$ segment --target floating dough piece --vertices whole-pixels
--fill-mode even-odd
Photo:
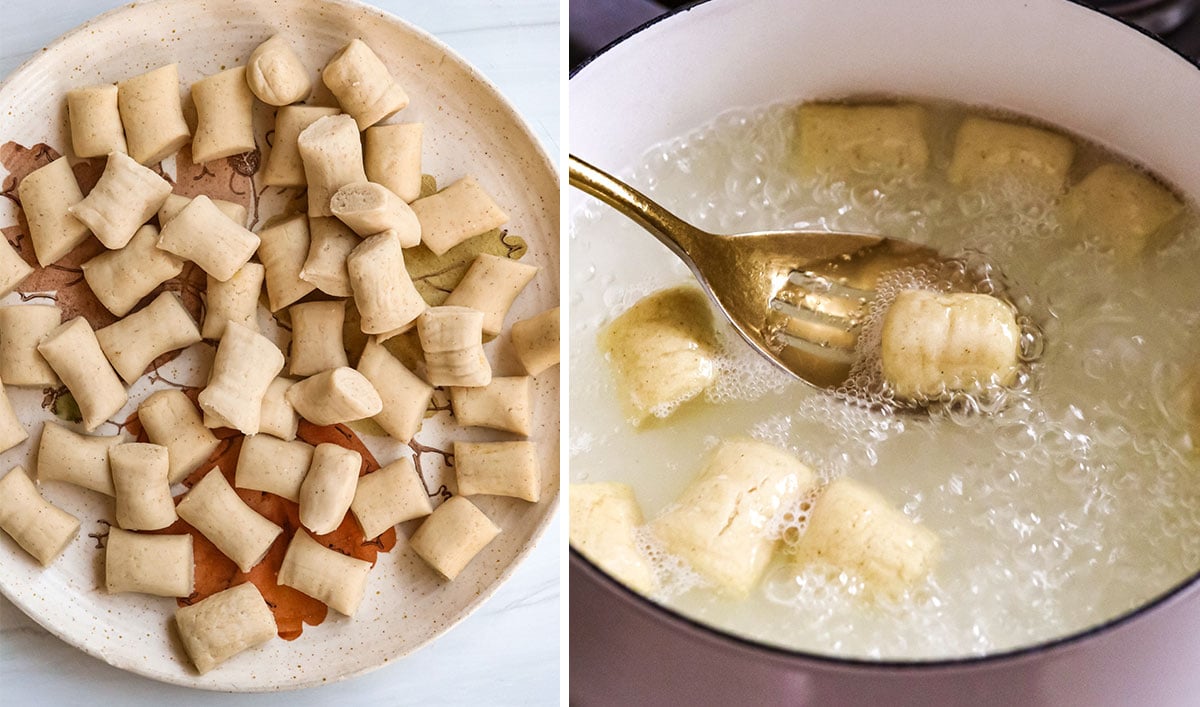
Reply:
[[[111,312],[119,317],[124,316],[146,296],[164,282],[179,275],[183,268],[183,261],[171,254],[157,248],[159,232],[152,224],[140,227],[126,246],[120,250],[103,253],[82,264],[84,278],[99,301]]]
[[[69,208],[70,213],[87,226],[104,246],[110,249],[118,249],[126,246],[139,228],[155,214],[171,193],[172,185],[156,173],[123,153],[115,152],[109,155],[104,172],[95,186],[83,200]]]
[[[255,332],[259,332],[258,313],[258,304],[265,277],[265,266],[259,263],[249,262],[243,266],[229,279],[223,282],[211,276],[207,276],[205,316],[201,332],[205,339],[222,339],[227,322],[234,322],[243,327]]]
[[[310,249],[310,240],[308,218],[302,214],[298,214],[272,224],[260,231],[259,236],[261,243],[258,250],[259,258],[265,268],[265,277],[270,309],[275,312],[297,301],[314,290],[316,285],[299,278]]]
[[[308,192],[308,216],[313,217],[333,216],[330,201],[334,193],[343,186],[350,183],[367,181],[363,165],[362,148],[358,129],[351,116],[341,114],[319,118],[301,131],[297,139],[297,146],[303,164]]]
[[[262,433],[245,438],[240,451],[235,472],[235,487],[268,492],[294,502],[299,502],[302,485],[313,461],[314,447],[302,441],[285,441]]]
[[[146,307],[96,332],[96,336],[105,355],[118,373],[131,386],[156,358],[167,352],[184,348],[202,340],[199,329],[176,295],[169,292],[163,292]]]
[[[43,337],[61,324],[61,311],[57,306],[51,305],[23,304],[25,305],[0,306],[0,378],[7,386],[57,386],[60,382],[53,370],[37,350],[37,346]]]
[[[881,352],[883,376],[899,398],[933,397],[946,390],[965,390],[1011,385],[1017,378],[1020,329],[1010,306],[989,295],[966,293],[941,294],[924,290],[905,290],[898,295],[883,319]]]
[[[627,419],[637,427],[652,416],[665,417],[673,413],[681,404],[699,396],[716,377],[716,338],[711,311],[703,293],[690,285],[661,291],[642,299],[602,330],[599,337],[599,345],[612,365],[621,402]]]
[[[169,462],[168,481],[172,484],[180,482],[207,460],[220,445],[220,441],[202,422],[199,411],[183,391],[175,389],[165,389],[154,392],[138,406],[138,417],[151,443],[167,447]]]
[[[191,197],[171,193],[158,211],[158,217],[160,225],[164,225],[175,217],[192,201]],[[244,205],[237,203],[219,199],[211,199],[212,203],[225,215],[239,225],[245,226],[248,216],[248,210]]]
[[[479,254],[475,259],[463,278],[442,304],[449,306],[464,306],[484,312],[483,333],[489,336],[496,336],[501,332],[505,318],[515,299],[540,269],[536,266],[521,263],[513,259],[487,254]]]
[[[250,260],[261,243],[259,237],[223,214],[206,195],[198,195],[178,215],[164,226],[161,232],[158,247],[195,263],[208,274],[220,281],[227,281]]]
[[[359,236],[368,237],[378,233],[392,232],[405,248],[419,245],[421,238],[421,225],[408,203],[381,185],[365,181],[348,184],[340,188],[331,198],[330,207],[333,215],[345,223]]]
[[[492,372],[482,347],[482,324],[484,316],[482,312],[464,307],[441,307],[428,308],[417,320],[418,334],[426,364],[426,374],[432,386],[449,386],[474,387],[487,385],[492,379]]]
[[[5,240],[4,244],[0,246],[0,298],[11,292],[29,275],[35,271],[33,267],[26,262],[15,248]]]
[[[725,440],[712,452],[700,474],[689,484],[677,500],[649,526],[669,552],[687,561],[693,569],[716,585],[718,589],[732,596],[745,596],[757,584],[776,546],[769,524],[780,511],[795,502],[815,485],[814,473],[792,456],[767,444],[747,439]]]
[[[1098,167],[1072,188],[1063,203],[1064,220],[1069,228],[1074,229],[1081,239],[1115,251],[1123,257],[1134,257],[1142,252],[1153,235],[1183,210],[1181,201],[1147,174],[1128,166],[1111,163]]]
[[[799,136],[799,157],[802,168],[810,171],[839,173],[884,169],[891,171],[922,172],[929,163],[929,150],[925,136],[927,117],[925,109],[916,105],[847,105],[808,103],[798,108]]]
[[[331,217],[317,218],[309,217],[309,228],[311,237],[308,255],[299,274],[301,279],[311,283],[323,292],[336,297],[348,297],[354,295],[347,266],[347,260],[350,254],[362,241],[340,220]]]
[[[247,582],[214,594],[192,605],[179,608],[174,617],[186,652],[200,674],[206,673],[221,663],[237,654],[266,642],[276,635],[277,627],[271,609],[253,583]]]
[[[142,534],[111,527],[105,542],[105,582],[108,593],[134,592],[167,597],[188,597],[194,591],[194,568],[193,543],[191,534],[171,535],[156,535]]]
[[[90,232],[89,227],[70,213],[70,208],[84,198],[67,157],[61,157],[23,177],[18,186],[18,197],[27,221],[30,237],[38,263],[44,267],[56,262],[85,240]]]
[[[202,79],[191,85],[191,96],[196,109],[197,125],[192,142],[192,160],[197,164],[248,152],[256,150],[254,135],[253,116],[254,97],[246,81],[246,67],[239,66]]]
[[[364,130],[370,126],[405,108],[409,102],[407,94],[395,81],[385,65],[368,45],[358,39],[353,39],[332,58],[322,72],[322,79],[346,112],[353,116],[359,130]]]
[[[491,428],[526,436],[531,435],[533,402],[532,376],[494,377],[486,386],[474,387],[450,387],[450,397],[454,416],[459,425],[467,427],[476,426]]]
[[[127,391],[106,358],[90,325],[83,317],[76,317],[61,325],[49,333],[38,346],[38,350],[70,391],[80,410],[85,431],[90,432],[119,411],[128,400]]]
[[[115,494],[117,523],[122,528],[130,530],[158,530],[173,524],[177,517],[168,479],[169,465],[167,448],[159,445],[142,443],[121,443],[109,449],[109,460]]]
[[[340,367],[320,373],[295,383],[286,393],[286,397],[301,417],[316,425],[330,425],[358,420],[376,415],[382,410],[382,402],[377,391],[364,376],[352,368]]]
[[[401,244],[398,238],[389,232],[376,235],[364,240],[349,255],[346,263],[356,305],[360,314],[362,332],[368,334],[387,334],[410,324],[427,309],[427,304],[415,287],[405,267]]]
[[[104,157],[113,152],[127,153],[128,150],[118,104],[118,87],[114,84],[104,84],[67,91],[67,103],[73,151],[77,157],[84,158]]]
[[[504,225],[508,220],[508,215],[498,206],[473,177],[468,176],[429,196],[415,200],[411,205],[422,226],[422,242],[436,255],[441,255],[467,239]]]
[[[130,156],[140,164],[153,164],[176,152],[190,140],[190,132],[183,114],[179,85],[178,64],[170,64],[118,83],[118,106]]]
[[[259,433],[271,435],[287,441],[295,440],[298,430],[299,416],[290,402],[286,398],[286,392],[297,381],[284,377],[276,377],[268,387],[263,399],[260,418]]]
[[[422,174],[421,149],[422,145],[423,125],[418,122],[405,124],[379,125],[368,128],[364,131],[364,168],[369,181],[382,185],[408,204],[420,197]]]
[[[928,574],[936,562],[940,543],[936,534],[911,520],[901,511],[893,507],[876,491],[856,481],[844,477],[831,482],[818,498],[809,514],[808,524],[797,548],[797,559],[803,562],[824,561],[863,580],[871,592],[886,596],[898,596]]]
[[[954,152],[947,174],[949,181],[955,184],[969,183],[998,175],[1006,174],[1019,176],[1032,180],[1040,187],[1054,193],[1062,191],[1076,149],[1069,138],[1041,128],[982,118],[972,117],[964,121],[956,136]]]
[[[374,539],[396,524],[429,515],[433,510],[429,495],[410,458],[403,457],[376,471],[359,478],[354,498],[350,507],[367,540]]]
[[[535,376],[547,369],[558,364],[560,360],[560,314],[559,307],[555,307],[528,319],[517,322],[512,325],[510,333],[516,356],[529,374]]]
[[[356,368],[374,387],[382,400],[383,408],[373,419],[388,435],[403,443],[408,443],[419,429],[433,394],[433,387],[412,372],[373,337],[367,343]]]
[[[300,133],[310,125],[321,118],[341,114],[340,109],[316,106],[291,105],[282,107],[276,112],[274,138],[263,172],[263,183],[269,186],[290,187],[303,187],[307,184],[304,167],[297,144]]]
[[[477,554],[502,531],[486,515],[467,499],[461,496],[454,496],[443,503],[424,521],[410,539],[410,546],[419,556],[449,580],[453,580]]]
[[[0,385],[0,453],[16,446],[28,438],[28,434],[19,419],[2,385]]]
[[[27,552],[44,566],[48,566],[66,547],[77,534],[80,526],[79,520],[45,500],[41,495],[22,467],[16,466],[0,480],[0,529],[7,533]]]
[[[346,616],[354,616],[364,596],[371,563],[344,554],[319,543],[302,530],[295,532],[279,569],[277,581],[282,586],[289,586],[323,603]]]
[[[241,572],[247,573],[263,559],[274,541],[282,532],[281,528],[257,513],[243,501],[229,484],[219,469],[215,468],[206,474],[182,499],[176,507],[179,516],[203,535],[236,564]]]
[[[333,532],[340,526],[355,496],[357,482],[362,465],[362,456],[357,452],[335,444],[325,443],[317,445],[313,454],[311,466],[300,490],[299,513],[301,524],[317,536]]]
[[[283,368],[284,357],[277,347],[267,338],[231,320],[227,325],[217,349],[208,386],[198,395],[201,409],[245,434],[252,435],[258,433],[263,399],[268,387]]]
[[[93,490],[111,497],[116,494],[110,471],[109,452],[112,447],[128,441],[124,435],[106,436],[90,436],[78,434],[69,429],[48,420],[43,425],[37,456],[37,472],[39,482],[62,481]]]
[[[652,566],[639,547],[635,529],[643,523],[643,515],[630,486],[619,483],[592,483],[588,484],[571,484],[569,492],[570,503],[569,540],[571,545],[601,569],[632,590],[642,594],[649,594],[656,590],[657,583]]]
[[[289,373],[296,376],[308,376],[335,368],[349,366],[343,339],[343,327],[345,315],[345,301],[338,300],[326,302],[312,302],[294,305],[289,308],[292,326],[291,359]]]
[[[454,458],[459,494],[464,496],[481,495],[496,495],[513,497],[536,503],[540,498],[541,477],[538,465],[535,444],[526,440],[512,442],[454,443]]]
[[[281,35],[274,35],[254,49],[249,58],[245,70],[246,82],[252,94],[268,105],[281,106],[302,101],[307,98],[312,89],[312,80],[302,61],[285,38]]]

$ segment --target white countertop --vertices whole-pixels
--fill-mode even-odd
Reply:
[[[351,681],[297,692],[233,696],[163,684],[112,667],[56,639],[0,596],[0,704],[208,705],[217,704],[279,705],[372,704],[556,704],[559,696],[560,574],[560,523],[556,517],[537,546],[504,585],[476,613],[416,654]],[[437,36],[481,71],[513,102],[557,162],[559,151],[560,30],[558,0],[374,0],[370,3],[393,13]],[[3,0],[3,17],[0,21],[0,76],[6,76],[53,39],[95,15],[126,3],[115,0]]]

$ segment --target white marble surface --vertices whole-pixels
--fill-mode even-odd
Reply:
[[[496,594],[473,615],[418,653],[361,677],[343,683],[296,692],[232,696],[163,684],[114,668],[71,647],[46,632],[0,596],[0,705],[35,704],[206,705],[236,703],[254,705],[399,704],[467,704],[516,705],[557,703],[559,694],[560,578],[560,523],[556,518],[535,549]],[[375,0],[371,3],[431,32],[476,66],[512,101],[556,160],[559,154],[560,13],[558,0]],[[93,16],[126,3],[109,0],[2,0],[0,18],[0,76],[7,75],[56,37]]]

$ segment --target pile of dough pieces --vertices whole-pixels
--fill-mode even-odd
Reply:
[[[208,339],[218,341],[210,376],[196,406],[181,390],[155,391],[137,409],[150,443],[79,434],[55,422],[44,423],[38,453],[38,480],[69,482],[114,497],[116,522],[107,539],[105,569],[107,590],[186,598],[194,591],[192,536],[146,534],[184,519],[247,573],[284,531],[243,502],[233,487],[269,492],[298,503],[303,527],[291,539],[277,580],[350,616],[362,600],[371,563],[341,554],[311,536],[333,532],[351,512],[368,540],[405,521],[428,516],[408,541],[414,552],[451,581],[501,531],[467,496],[499,494],[537,503],[542,485],[533,441],[454,443],[458,493],[435,510],[410,458],[404,457],[360,478],[361,454],[334,444],[310,445],[296,439],[299,417],[321,426],[371,418],[392,437],[406,444],[419,428],[435,386],[448,387],[457,424],[493,428],[525,439],[531,434],[532,377],[559,362],[557,307],[511,326],[512,345],[528,376],[493,376],[482,341],[500,334],[509,307],[539,269],[504,258],[480,254],[443,306],[427,307],[405,268],[403,249],[422,243],[437,254],[506,222],[507,216],[471,176],[421,199],[421,124],[376,124],[406,107],[409,99],[371,48],[355,39],[330,59],[320,75],[342,109],[300,105],[313,88],[307,70],[284,37],[274,36],[256,49],[245,65],[203,79],[190,86],[198,120],[193,133],[182,112],[177,65],[168,65],[119,83],[72,90],[67,98],[73,148],[77,157],[107,157],[104,173],[85,198],[65,156],[23,178],[18,189],[38,263],[47,268],[93,234],[110,250],[82,264],[85,279],[101,303],[122,319],[96,332],[82,316],[63,323],[55,305],[0,306],[0,378],[6,386],[67,386],[89,434],[127,404],[127,390],[158,356]],[[192,199],[172,194],[172,185],[148,167],[190,143],[194,161],[204,162],[254,150],[254,98],[279,107],[264,180],[268,185],[307,188],[307,212],[272,220],[256,234],[247,229],[245,208],[201,195]],[[253,583],[246,582],[178,610],[175,619],[188,654],[200,673],[277,634],[271,610]],[[16,467],[0,480],[0,527],[45,566],[78,534],[79,520],[45,500],[23,468]],[[206,315],[198,327],[174,293],[164,292],[136,312],[137,304],[191,260],[207,274]],[[220,469],[212,469],[175,504],[170,491],[218,449],[217,426],[246,434],[232,487]],[[258,329],[257,308],[264,283],[271,312],[288,309],[293,333],[289,358]],[[415,326],[424,352],[425,376],[409,371],[382,342]],[[342,333],[348,297],[352,297],[369,340],[356,367],[350,367]],[[0,296],[13,290],[32,270],[11,247],[0,245]],[[13,448],[29,436],[0,388],[0,449]],[[315,290],[337,299],[298,302]]]

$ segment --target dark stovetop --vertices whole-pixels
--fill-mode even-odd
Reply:
[[[694,0],[574,0],[570,5],[570,63],[572,70],[592,54],[617,37],[668,10],[690,4]],[[1200,11],[1196,11],[1176,29],[1166,34],[1163,38],[1166,43],[1195,61],[1200,61]],[[1131,0],[1125,4],[1140,4],[1135,0]]]

